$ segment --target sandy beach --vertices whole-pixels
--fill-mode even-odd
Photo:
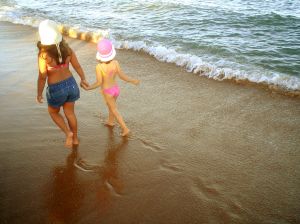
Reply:
[[[75,104],[79,125],[80,146],[72,150],[64,148],[64,136],[53,123],[47,112],[47,103],[40,105],[35,102],[37,73],[37,29],[0,21],[0,126],[0,224],[21,223],[80,223],[84,224],[107,223],[141,223],[145,224],[176,223],[300,223],[300,99],[284,96],[259,87],[228,82],[220,82],[186,72],[182,67],[160,62],[144,53],[125,50],[117,50],[117,58],[126,74],[141,80],[141,85],[137,87],[120,81],[121,93],[118,102],[119,109],[132,132],[131,138],[125,139],[119,137],[120,128],[109,129],[103,125],[108,113],[98,90],[90,92],[81,90],[81,99]],[[95,44],[67,38],[69,44],[76,53],[90,83],[95,81]],[[82,160],[88,169],[81,169]],[[73,72],[77,82],[79,77]]]

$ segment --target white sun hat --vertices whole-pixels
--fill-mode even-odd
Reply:
[[[55,43],[59,56],[59,61],[61,64],[62,60],[62,55],[60,50],[59,43],[62,41],[62,37],[61,33],[60,33],[57,25],[54,21],[50,20],[43,20],[39,25],[39,32],[40,40],[42,45],[54,45]]]
[[[62,40],[62,36],[59,31],[57,25],[54,21],[47,19],[43,21],[42,21],[39,26],[39,33],[42,46],[43,45],[48,45],[57,44],[61,42]]]
[[[57,25],[54,21],[50,20],[43,20],[39,25],[39,34],[42,46],[43,45],[51,45],[60,43],[62,41],[62,37],[61,33],[60,33]]]

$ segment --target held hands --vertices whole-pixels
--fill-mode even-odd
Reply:
[[[81,80],[80,85],[83,89],[88,90],[89,90],[89,86],[90,86],[88,82],[85,80]]]

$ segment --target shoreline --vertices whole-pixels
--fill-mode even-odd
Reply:
[[[40,105],[35,103],[37,74],[36,55],[36,28],[0,22],[0,61],[1,65],[0,78],[0,121],[2,127],[0,131],[0,178],[1,186],[0,220],[4,223],[95,223],[100,220],[104,223],[238,223],[299,223],[300,195],[300,147],[300,103],[298,99],[281,95],[248,85],[216,81],[189,73],[181,67],[158,61],[145,53],[125,50],[117,50],[117,59],[125,73],[142,81],[138,87],[119,81],[121,94],[118,100],[118,107],[133,135],[126,141],[118,136],[120,127],[109,129],[103,125],[108,113],[98,90],[87,92],[81,89],[81,99],[75,103],[79,128],[80,146],[73,152],[64,148],[64,137],[48,116],[46,103]],[[90,84],[95,80],[95,44],[68,38],[67,42],[76,54]],[[91,173],[76,167],[81,161],[85,161],[88,168],[95,168]],[[72,70],[74,76],[78,82],[77,74]]]
[[[189,72],[187,72],[193,74],[217,81],[230,82],[238,84],[249,85],[250,85],[256,88],[261,88],[271,92],[272,93],[276,93],[287,96],[292,97],[296,97],[296,98],[300,97],[300,90],[293,90],[282,87],[278,85],[273,84],[269,84],[264,82],[259,83],[250,81],[247,79],[238,79],[234,77],[231,79],[227,79],[217,80],[208,77],[199,71],[200,72],[194,73],[193,71]],[[93,43],[97,43],[101,36],[99,33],[88,32],[80,31],[71,27],[61,25],[59,28],[62,34],[67,37]],[[128,49],[120,49],[123,50],[127,50],[135,52],[141,52],[140,50]],[[144,53],[154,58],[159,61],[158,59],[146,52],[142,51]],[[168,62],[162,61],[160,62],[166,63],[170,63],[177,66],[174,62]],[[183,68],[186,70],[185,66]]]

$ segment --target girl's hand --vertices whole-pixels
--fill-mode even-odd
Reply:
[[[80,85],[82,88],[83,86],[88,87],[89,85],[89,83],[84,79],[85,80],[81,80]]]
[[[86,80],[82,80],[80,83],[80,85],[83,89],[88,90],[89,84]]]
[[[37,95],[36,101],[39,103],[43,103],[44,100],[42,95],[38,96]]]
[[[132,83],[135,85],[137,85],[141,82],[140,81],[135,79],[133,81],[132,79]]]
[[[89,86],[86,85],[82,83],[82,84],[79,85],[85,90],[89,90]]]
[[[82,84],[82,88],[85,90],[90,90],[89,86],[83,85]]]

